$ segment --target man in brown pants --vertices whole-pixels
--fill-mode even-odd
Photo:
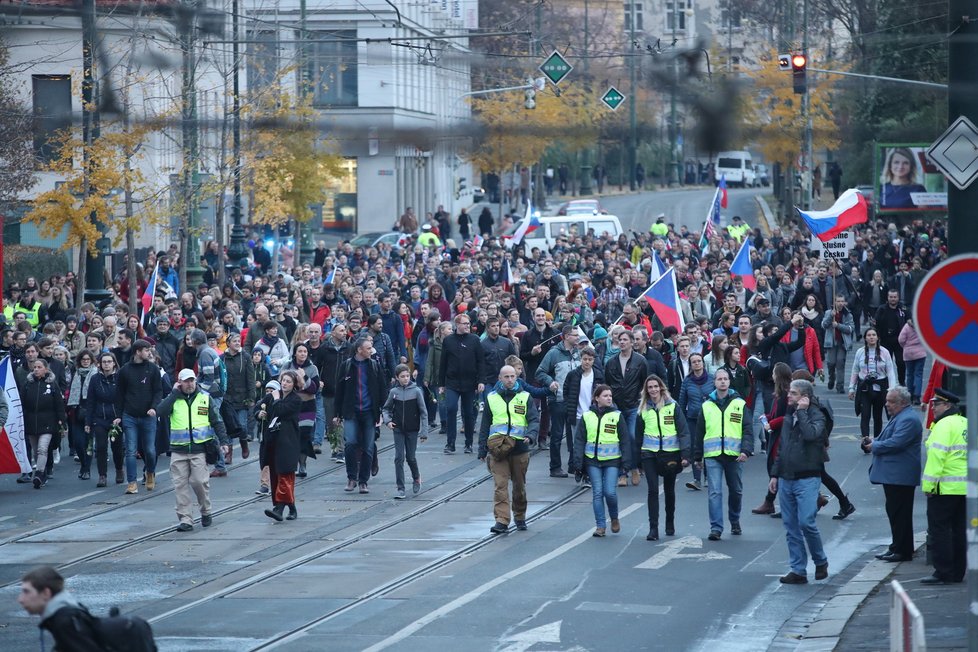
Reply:
[[[489,469],[494,478],[494,509],[495,523],[489,530],[494,534],[505,533],[508,529],[511,514],[509,494],[509,484],[513,486],[512,513],[517,530],[527,530],[526,519],[527,500],[525,483],[530,449],[535,443],[539,430],[539,415],[530,394],[519,387],[516,372],[512,366],[506,365],[499,371],[499,381],[485,399],[479,441],[479,460],[488,460]]]

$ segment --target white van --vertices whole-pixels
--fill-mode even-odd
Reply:
[[[751,159],[751,154],[745,150],[720,152],[717,157],[715,173],[717,179],[725,175],[727,186],[752,187],[757,186],[757,175]]]
[[[537,218],[541,226],[527,235],[524,239],[527,253],[536,247],[545,252],[556,243],[556,238],[560,236],[568,236],[573,237],[587,235],[591,229],[597,237],[608,234],[616,238],[624,232],[618,216],[602,214],[580,214],[565,216],[541,216]],[[509,240],[519,227],[523,220],[519,220],[502,235],[504,241]]]

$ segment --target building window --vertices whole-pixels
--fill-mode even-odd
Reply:
[[[42,164],[48,164],[57,159],[59,147],[58,137],[60,131],[70,128],[72,120],[71,91],[71,75],[32,75],[34,134],[34,150],[37,161]]]
[[[328,189],[328,195],[325,205],[321,206],[321,224],[324,229],[357,230],[357,199],[358,177],[358,163],[356,158],[347,158],[342,164],[341,176],[334,180],[334,184]]]
[[[632,30],[632,18],[634,14],[634,27],[635,31],[641,31],[644,29],[643,24],[643,3],[625,3],[624,8],[625,30],[629,32]]]
[[[306,77],[313,93],[314,105],[318,107],[343,106],[357,106],[358,100],[357,32],[353,30],[317,32],[305,46],[308,58]]]
[[[261,31],[251,32],[248,36],[249,43],[247,47],[247,82],[249,91],[253,93],[259,93],[269,88],[276,80],[278,73],[278,40],[276,31],[265,30]]]
[[[668,30],[673,30],[682,31],[686,30],[686,10],[691,7],[691,0],[667,0],[666,5],[667,22],[666,25]]]

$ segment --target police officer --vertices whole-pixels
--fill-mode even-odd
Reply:
[[[722,483],[725,479],[730,493],[728,500],[728,513],[732,534],[741,535],[740,517],[742,498],[742,469],[740,465],[753,454],[753,434],[750,414],[746,412],[744,399],[734,390],[730,390],[730,377],[726,370],[722,368],[717,370],[714,379],[715,389],[702,404],[701,417],[696,424],[694,443],[694,456],[698,462],[704,459],[709,489],[709,512],[711,524],[711,531],[708,537],[712,542],[720,540],[723,528]]]
[[[494,508],[495,524],[489,529],[494,535],[507,532],[511,514],[509,494],[509,484],[513,487],[512,512],[517,530],[527,530],[526,518],[527,500],[525,484],[529,458],[529,450],[535,443],[539,430],[539,415],[530,394],[525,391],[517,391],[517,374],[512,366],[504,365],[499,372],[499,381],[485,399],[479,439],[479,460],[486,460],[489,456],[489,469],[495,479]]]
[[[966,569],[966,493],[967,471],[967,419],[959,410],[960,397],[939,387],[931,401],[935,419],[926,443],[926,462],[922,478],[922,489],[927,497],[927,509],[928,531],[935,571],[932,576],[922,579],[921,584],[940,585],[963,582]]]
[[[160,418],[169,418],[171,459],[170,472],[176,497],[176,510],[179,521],[177,532],[191,532],[193,528],[191,488],[196,495],[201,515],[201,525],[206,528],[212,524],[211,505],[209,494],[209,475],[206,458],[206,449],[211,447],[216,436],[220,443],[220,455],[228,451],[228,440],[224,424],[215,405],[211,402],[209,394],[197,388],[197,377],[192,369],[180,370],[177,382],[169,396],[158,405],[157,412]]]

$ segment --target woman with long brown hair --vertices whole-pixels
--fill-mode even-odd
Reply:
[[[790,367],[782,362],[777,362],[772,369],[772,380],[774,387],[774,397],[771,411],[761,417],[761,424],[766,432],[767,450],[767,468],[769,476],[778,453],[779,447],[780,431],[787,408],[787,394],[790,386],[792,373]],[[751,511],[755,514],[774,514],[775,510],[774,503],[775,494],[769,491],[760,506]]]
[[[300,386],[300,379],[297,371],[287,370],[280,373],[279,381],[270,381],[271,393],[266,395],[256,407],[256,417],[262,425],[263,434],[260,451],[260,467],[269,467],[273,508],[264,510],[265,515],[277,521],[297,519],[297,510],[295,504],[295,481],[300,452],[299,416],[303,402],[297,390]],[[283,512],[286,506],[290,509],[288,516],[283,519]]]

